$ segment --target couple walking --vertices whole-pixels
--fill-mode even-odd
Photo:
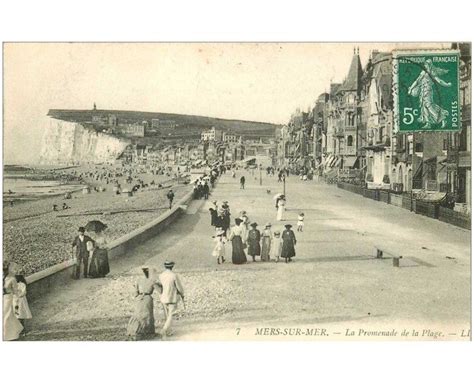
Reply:
[[[164,340],[171,334],[170,330],[173,314],[175,313],[179,299],[181,298],[184,305],[184,290],[180,278],[173,270],[175,263],[170,261],[164,262],[165,271],[160,274],[157,278],[154,273],[154,269],[148,266],[143,266],[142,269],[144,276],[137,281],[135,285],[135,308],[134,313],[130,319],[127,329],[127,334],[131,339],[136,340],[151,338],[155,335],[155,329],[154,306],[152,295],[157,288],[160,292],[160,300],[165,316],[165,322],[161,331],[161,335]]]
[[[73,259],[77,262],[73,272],[72,279],[79,279],[81,268],[83,269],[83,278],[92,278],[105,277],[110,272],[107,247],[107,241],[102,231],[96,231],[94,239],[85,234],[85,227],[79,227],[78,234],[74,239],[72,243]]]

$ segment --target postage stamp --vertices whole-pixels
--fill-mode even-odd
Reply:
[[[459,70],[459,52],[451,50],[435,50],[431,51],[401,51],[393,53],[393,83],[394,105],[394,130],[409,133],[424,131],[460,131],[460,125]]]

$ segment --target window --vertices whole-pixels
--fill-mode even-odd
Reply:
[[[415,146],[415,152],[423,152],[423,144],[418,142],[417,142]]]
[[[443,140],[443,149],[444,151],[448,149],[448,140],[449,139],[445,138]]]
[[[353,138],[352,135],[349,135],[347,138],[347,146],[352,146],[353,142]]]

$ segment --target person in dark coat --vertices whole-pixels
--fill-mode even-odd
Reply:
[[[258,226],[255,222],[250,225],[252,228],[248,233],[247,239],[248,249],[248,255],[252,257],[253,262],[255,262],[256,261],[255,256],[260,256],[261,252],[260,240],[261,236],[260,231],[255,228]]]
[[[229,207],[226,203],[222,207],[223,211],[222,216],[222,226],[221,226],[227,234],[227,230],[230,228],[230,223],[231,215]]]
[[[84,278],[88,278],[88,263],[89,253],[87,249],[87,242],[93,241],[89,236],[85,235],[85,228],[81,226],[78,230],[79,232],[78,236],[75,237],[72,243],[73,253],[77,264],[76,265],[72,275],[74,279],[80,279],[80,271],[81,263],[83,266],[83,272]]]
[[[169,203],[169,207],[171,210],[173,201],[174,197],[174,193],[173,190],[170,189],[168,193],[167,192],[167,196]]]
[[[240,187],[241,189],[245,189],[245,176],[242,176],[240,179]]]
[[[291,229],[292,225],[288,224],[284,226],[287,229],[283,231],[282,236],[282,246],[281,257],[284,258],[286,263],[290,262],[293,260],[291,258],[295,256],[295,252],[296,238],[294,233]]]
[[[218,223],[218,215],[217,210],[213,208],[209,208],[210,213],[211,217],[211,226],[212,226],[216,227]]]
[[[209,196],[210,190],[209,186],[206,181],[203,186],[203,191],[204,199],[206,199],[207,200]]]

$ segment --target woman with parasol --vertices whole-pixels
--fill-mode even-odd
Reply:
[[[85,227],[86,231],[93,232],[94,245],[88,248],[90,255],[89,276],[91,272],[97,277],[105,277],[110,271],[108,256],[107,240],[103,233],[107,226],[107,225],[98,220],[94,220],[87,223]]]

